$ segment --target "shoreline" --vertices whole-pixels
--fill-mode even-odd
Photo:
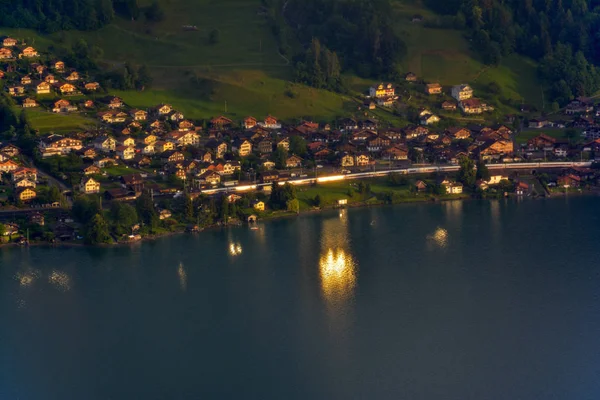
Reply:
[[[303,215],[318,214],[330,211],[345,209],[351,209],[414,204],[435,204],[443,202],[474,200],[497,200],[514,198],[515,199],[528,199],[532,200],[553,199],[571,196],[581,197],[586,196],[598,196],[600,193],[592,191],[583,191],[581,192],[576,192],[554,193],[550,196],[540,196],[536,197],[518,196],[513,195],[501,198],[476,198],[469,195],[453,198],[411,199],[411,200],[394,203],[389,203],[379,202],[368,204],[363,202],[359,203],[349,204],[342,206],[330,206],[303,210],[298,213],[284,212],[259,219],[259,221],[272,221],[297,217]],[[249,225],[243,221],[241,224],[216,224],[202,228],[197,232],[188,232],[184,229],[158,234],[144,236],[140,239],[135,241],[106,244],[88,245],[82,242],[67,241],[54,243],[44,242],[31,242],[27,245],[23,245],[16,243],[6,243],[0,244],[0,249],[11,247],[41,247],[64,248],[74,247],[89,248],[120,248],[153,241],[167,237],[185,234],[200,234],[206,231],[238,226],[239,227]]]

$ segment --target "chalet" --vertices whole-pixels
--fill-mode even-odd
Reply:
[[[376,136],[366,141],[367,149],[370,152],[379,152],[390,145],[391,142],[390,139],[385,136],[379,135],[381,136]]]
[[[462,183],[454,182],[450,182],[446,180],[445,181],[441,183],[444,185],[447,194],[459,194],[463,193],[463,187]]]
[[[36,63],[35,63],[31,65],[36,74],[41,75],[45,72],[46,68],[44,65]]]
[[[89,194],[99,193],[100,191],[100,183],[95,180],[91,177],[84,177],[79,186],[79,188],[82,193]]]
[[[377,98],[376,102],[378,106],[383,107],[392,107],[393,103],[394,105],[395,98],[393,97],[389,97],[385,98]]]
[[[108,157],[105,157],[101,158],[94,160],[94,165],[100,168],[104,168],[108,166],[110,166],[116,164],[115,160],[112,158]]]
[[[270,115],[268,115],[264,120],[263,122],[259,122],[258,125],[264,128],[271,129],[280,129],[281,125],[276,118]]]
[[[162,153],[167,151],[171,151],[175,149],[175,146],[173,142],[163,141],[156,141],[154,144],[156,153]]]
[[[118,111],[109,111],[105,112],[102,112],[98,114],[103,121],[111,124],[122,123],[126,122],[128,116],[127,113]]]
[[[431,114],[425,114],[420,117],[420,124],[425,126],[434,124],[439,123],[440,119],[437,115]]]
[[[149,144],[154,143],[156,142],[158,138],[157,136],[152,134],[148,134],[142,138],[143,143],[145,144]]]
[[[490,159],[497,158],[502,155],[512,154],[514,150],[513,140],[498,140],[496,141],[487,141],[479,148],[479,152],[482,157],[485,162]]]
[[[7,48],[0,48],[0,59],[12,59],[13,57],[13,51]]]
[[[543,128],[551,124],[548,120],[544,119],[530,119],[528,122],[528,126],[529,128],[538,129]]]
[[[267,160],[266,160],[260,165],[266,170],[270,170],[274,169],[276,165],[273,161]]]
[[[27,178],[26,178],[19,180],[14,183],[14,187],[17,188],[23,188],[27,187],[35,189],[37,185],[38,184],[34,181]]]
[[[461,85],[453,86],[451,90],[451,94],[453,98],[460,102],[461,101],[469,99],[473,97],[473,90],[469,85],[463,84]]]
[[[184,114],[180,112],[176,111],[169,115],[169,119],[172,121],[176,122],[180,121],[184,119]]]
[[[290,143],[290,142],[289,138],[285,137],[283,138],[277,142],[277,146],[278,148],[282,148],[287,151],[289,151]]]
[[[15,157],[21,153],[19,152],[21,152],[19,148],[13,144],[8,144],[4,145],[0,145],[0,153],[6,155],[10,157]]]
[[[365,154],[360,154],[356,156],[356,165],[359,166],[367,166],[371,164],[371,160],[369,156]]]
[[[441,106],[443,110],[449,111],[453,111],[457,109],[456,103],[449,101],[444,101]]]
[[[198,146],[200,142],[200,136],[196,132],[190,131],[172,131],[166,135],[166,140],[174,143],[178,146]]]
[[[122,175],[121,180],[126,189],[130,190],[136,193],[142,193],[144,186],[144,180],[139,173],[134,173],[136,174]]]
[[[392,160],[407,160],[408,158],[408,150],[405,148],[398,146],[392,146],[383,150],[382,154],[382,158]]]
[[[59,86],[59,90],[61,94],[71,94],[76,92],[77,90],[75,86],[69,83],[65,83],[65,84]]]
[[[407,140],[415,139],[426,135],[429,133],[429,129],[423,126],[419,126],[415,127],[410,127],[405,130],[405,136]]]
[[[303,162],[302,158],[299,157],[295,155],[292,155],[286,159],[286,163],[285,164],[287,168],[297,168],[302,166],[302,162]]]
[[[70,82],[74,82],[79,80],[80,78],[79,74],[77,71],[73,71],[64,79]]]
[[[86,83],[84,86],[85,90],[90,91],[97,91],[100,87],[100,86],[98,82],[89,82],[91,83]]]
[[[211,125],[215,128],[220,129],[227,127],[232,125],[233,121],[223,116],[219,116],[210,120]]]
[[[254,200],[251,204],[252,204],[253,209],[259,211],[264,211],[265,209],[265,203],[262,201],[258,200]]]
[[[44,81],[50,84],[54,84],[58,82],[55,77],[54,75],[50,74],[44,78]]]
[[[415,183],[415,187],[418,193],[419,192],[423,192],[427,190],[427,185],[424,181],[420,180],[419,180]]]
[[[126,147],[131,147],[135,146],[136,142],[136,141],[133,137],[126,135],[122,135],[115,138],[116,142],[117,145],[128,146]]]
[[[235,203],[240,200],[241,200],[242,197],[234,193],[226,196],[228,203]]]
[[[22,106],[24,108],[31,108],[38,107],[39,105],[35,99],[30,98],[27,98],[23,101]]]
[[[38,172],[37,169],[33,168],[19,167],[11,172],[11,176],[12,182],[14,182],[23,179],[29,179],[33,181],[37,181]]]
[[[51,92],[51,86],[48,82],[44,81],[41,81],[36,87],[36,94],[50,94]]]
[[[38,56],[38,52],[32,47],[28,46],[30,47],[26,47],[19,56],[19,58],[31,58],[36,57]]]
[[[385,98],[394,97],[396,93],[395,94],[395,89],[392,83],[381,83],[370,87],[369,92],[369,96],[373,98]]]
[[[109,136],[100,136],[93,141],[93,146],[97,149],[105,152],[114,151],[116,147],[116,140],[113,138]]]
[[[166,209],[162,209],[164,210],[160,210],[159,215],[159,219],[162,220],[168,219],[171,218],[172,214],[171,211],[170,211]]]
[[[5,37],[3,40],[2,45],[5,47],[12,47],[17,45],[17,40],[13,38],[9,37]]]
[[[37,195],[36,191],[31,188],[27,187],[23,188],[19,188],[16,192],[16,198],[22,202],[26,202],[34,199],[38,196]]]
[[[427,84],[425,88],[425,92],[430,95],[437,94],[441,94],[442,92],[442,86],[438,83],[430,83],[432,84]]]
[[[10,95],[14,97],[24,95],[25,91],[25,87],[23,86],[18,85],[16,86],[12,86],[8,88],[8,91]]]
[[[83,170],[84,175],[89,175],[100,174],[101,172],[100,168],[94,165],[90,165],[86,167]]]
[[[201,162],[210,163],[213,161],[212,158],[212,154],[208,151],[203,151],[198,154],[198,158],[199,158]]]
[[[333,151],[329,149],[325,148],[323,148],[320,150],[315,152],[314,155],[315,160],[325,160],[329,158],[333,153]]]
[[[170,114],[173,110],[172,106],[168,104],[159,104],[161,105],[157,106],[155,110],[158,115],[162,116]]]
[[[232,145],[232,151],[237,152],[240,157],[244,157],[249,156],[252,152],[252,148],[253,148],[252,144],[249,140],[239,139],[235,139]]]
[[[594,108],[593,106],[593,102],[590,98],[579,97],[578,98],[570,102],[565,109],[564,112],[567,115],[587,114],[592,112]]]
[[[123,102],[121,98],[117,97],[114,97],[109,100],[108,107],[110,109],[115,110],[115,109],[123,107]]]
[[[195,126],[194,125],[191,121],[187,120],[183,120],[178,123],[178,130],[182,131],[186,131],[193,130]]]
[[[410,72],[405,75],[405,81],[410,82],[416,82],[417,80],[417,75],[411,72]]]
[[[165,151],[165,152],[161,154],[161,158],[167,163],[171,163],[182,162],[185,158],[184,154],[178,151],[171,150],[169,151]]]
[[[355,158],[353,155],[349,154],[344,154],[340,159],[340,166],[343,167],[353,167],[355,164]]]
[[[55,61],[53,65],[53,67],[56,71],[61,72],[63,72],[64,71],[66,67],[65,68],[65,63],[62,61]]]
[[[579,176],[572,174],[568,174],[558,177],[557,181],[558,185],[567,188],[571,187],[575,188],[581,186],[581,182],[582,180]]]
[[[451,127],[453,128],[448,128],[445,132],[447,135],[455,139],[461,140],[463,139],[467,139],[471,137],[471,133],[467,128],[457,127]]]
[[[0,162],[0,172],[6,173],[9,172],[13,171],[19,168],[19,164],[9,159],[2,162]]]
[[[73,151],[77,151],[82,149],[83,145],[81,140],[69,137],[65,137],[58,135],[51,135],[42,139],[39,143],[38,147],[43,157],[47,157],[55,155],[64,155],[69,153]]]
[[[135,148],[131,146],[126,146],[120,145],[115,147],[115,149],[117,157],[123,160],[130,160],[134,158],[135,156]]]
[[[553,148],[556,143],[556,139],[545,134],[540,134],[535,137],[528,140],[527,144],[530,149],[549,150]]]
[[[32,83],[32,80],[30,75],[26,75],[22,77],[21,78],[20,83],[23,85],[28,85]]]
[[[236,171],[240,171],[241,170],[241,166],[239,162],[235,161],[229,161],[224,164],[223,165],[223,170],[222,174],[225,175],[233,175]]]
[[[481,114],[486,107],[479,99],[471,98],[459,101],[459,106],[465,114]]]
[[[221,180],[221,175],[218,173],[214,171],[205,171],[197,177],[197,181],[200,183],[205,183],[214,186],[219,184]]]
[[[344,118],[340,123],[342,130],[346,131],[346,132],[355,130],[359,128],[358,123],[355,119],[351,118]]]
[[[148,155],[152,155],[156,153],[156,149],[155,144],[154,142],[150,143],[140,143],[136,145],[136,149],[143,154]]]

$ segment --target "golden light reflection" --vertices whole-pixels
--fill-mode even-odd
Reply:
[[[30,287],[39,276],[39,274],[29,271],[31,272],[20,272],[15,275],[15,279],[19,282],[20,286],[25,287]]]
[[[329,248],[325,255],[322,255],[319,262],[321,283],[323,293],[327,300],[332,301],[345,301],[351,297],[356,284],[355,268],[355,264],[351,255],[342,248],[333,249]]]
[[[71,286],[71,277],[66,273],[62,271],[58,271],[54,270],[48,277],[49,283],[55,286],[62,291],[66,291],[70,290]]]
[[[241,255],[243,251],[240,243],[235,243],[231,242],[229,245],[229,254],[232,256],[236,256]]]
[[[352,296],[357,283],[356,272],[356,263],[351,254],[348,230],[348,220],[346,210],[341,210],[339,214],[339,219],[330,219],[323,221],[322,235],[321,240],[321,252],[319,260],[319,272],[321,284],[321,288],[324,298],[331,304],[340,305],[349,300]]]
[[[448,234],[447,230],[442,228],[438,227],[434,233],[430,235],[427,236],[428,241],[442,248],[443,248],[447,247],[448,243]]]
[[[182,290],[182,291],[186,291],[187,287],[187,273],[182,262],[181,264],[180,262],[177,272],[179,278],[180,286]]]

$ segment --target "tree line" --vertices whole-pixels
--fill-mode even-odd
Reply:
[[[514,52],[531,57],[539,62],[539,74],[547,85],[550,98],[563,104],[574,97],[588,95],[600,89],[600,72],[596,67],[600,62],[600,8],[597,0],[427,0],[427,5],[437,12],[455,17],[455,26],[466,25],[474,48],[481,55],[484,62],[493,65],[500,63],[502,58]]]

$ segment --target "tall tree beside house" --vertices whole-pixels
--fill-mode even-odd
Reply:
[[[305,139],[299,136],[291,136],[290,139],[290,149],[291,153],[297,155],[301,157],[305,156],[307,152],[307,144]]]
[[[157,212],[150,192],[146,190],[142,194],[136,201],[135,205],[137,213],[142,223],[149,228],[150,232],[153,232],[158,225],[159,221],[158,213]]]
[[[275,163],[277,169],[285,169],[286,167],[286,162],[288,155],[288,153],[283,147],[279,146],[276,149],[273,154],[272,159]]]
[[[292,185],[288,183],[282,186],[274,182],[272,186],[272,189],[269,201],[271,208],[275,210],[286,210],[289,201],[297,198],[296,192],[296,188]]]
[[[110,213],[110,217],[112,221],[114,229],[116,234],[120,235],[130,233],[132,227],[138,223],[138,217],[136,209],[132,206],[128,204],[120,202],[114,201],[111,204]]]
[[[99,213],[95,214],[87,225],[85,231],[85,244],[96,244],[111,243],[111,238],[109,232],[108,225],[103,216]]]
[[[476,176],[475,165],[472,159],[466,157],[462,157],[459,162],[460,168],[457,175],[457,181],[462,183],[465,187],[474,187],[476,180]]]
[[[191,197],[189,195],[185,197],[184,212],[184,216],[187,222],[193,222],[195,217],[194,203]]]
[[[476,180],[482,179],[480,180],[488,181],[490,178],[490,173],[488,168],[483,160],[478,160],[476,167]]]

